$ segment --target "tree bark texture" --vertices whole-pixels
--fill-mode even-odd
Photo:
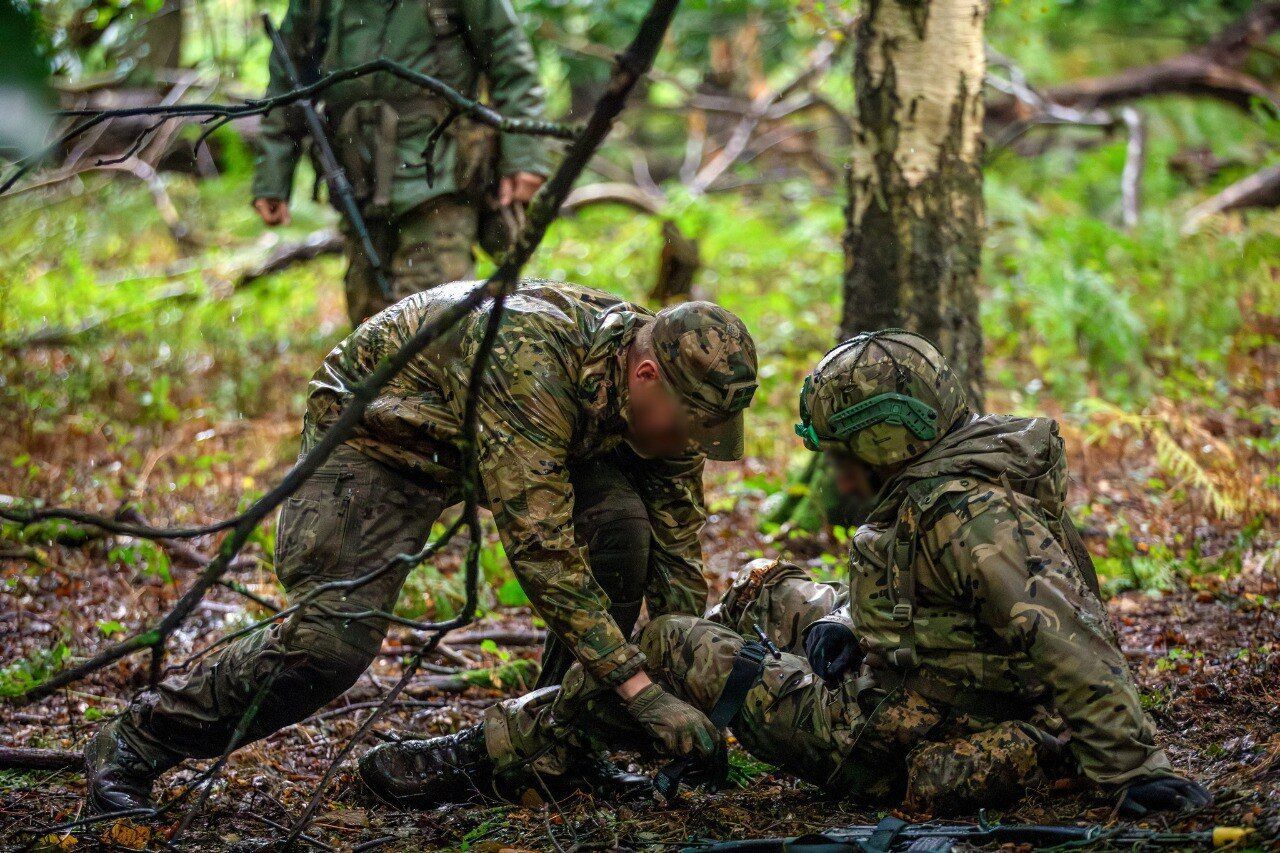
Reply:
[[[840,336],[886,327],[906,327],[935,341],[953,365],[976,405],[982,402],[983,372],[977,289],[984,222],[981,163],[983,105],[981,95],[985,69],[983,33],[986,11],[984,0],[866,0],[855,26],[854,85],[855,89],[854,138],[849,169],[845,237],[844,304]]]

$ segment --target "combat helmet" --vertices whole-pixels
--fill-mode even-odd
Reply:
[[[810,451],[833,450],[847,452],[874,467],[886,467],[918,457],[939,441],[952,427],[968,418],[969,410],[964,390],[938,349],[924,337],[897,328],[859,334],[830,350],[803,383],[799,404],[801,422],[794,428]]]

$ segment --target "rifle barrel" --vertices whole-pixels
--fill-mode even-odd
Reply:
[[[359,237],[376,284],[385,299],[393,302],[394,296],[389,283],[386,279],[381,259],[374,246],[348,178],[338,161],[327,136],[325,125],[317,110],[313,98],[307,97],[298,101],[308,125],[314,148],[319,158],[322,172],[333,198],[337,199],[346,217]],[[292,88],[299,88],[303,85],[296,67],[279,32],[266,12],[261,15],[264,27],[272,46],[272,53],[278,60]]]

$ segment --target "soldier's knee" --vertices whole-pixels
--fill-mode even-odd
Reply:
[[[593,575],[614,602],[635,602],[643,598],[647,580],[651,535],[651,523],[645,503],[633,489],[616,485],[594,494],[588,489],[575,514],[575,528],[580,538],[587,545],[587,558]]]
[[[358,645],[338,639],[329,634],[302,628],[288,644],[283,656],[284,666],[280,677],[293,689],[301,690],[318,708],[348,690],[369,667],[377,654],[363,642]]]

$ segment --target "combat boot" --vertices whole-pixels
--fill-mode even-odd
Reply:
[[[161,773],[178,763],[178,757],[166,757],[158,761],[148,761],[137,753],[118,733],[119,721],[106,725],[86,746],[83,754],[87,783],[87,801],[90,809],[100,815],[122,811],[154,808],[151,793],[154,782]]]
[[[455,733],[426,740],[408,740],[380,745],[366,753],[359,761],[359,774],[366,787],[383,800],[395,805],[421,807],[453,802],[464,802],[477,793],[484,793],[490,790],[494,764],[487,752],[483,728],[477,725],[465,728]]]
[[[609,799],[627,799],[634,796],[647,794],[653,790],[650,777],[629,772],[615,763],[604,752],[591,752],[571,765],[567,775],[569,783],[580,782],[577,787],[585,787],[598,796]]]

